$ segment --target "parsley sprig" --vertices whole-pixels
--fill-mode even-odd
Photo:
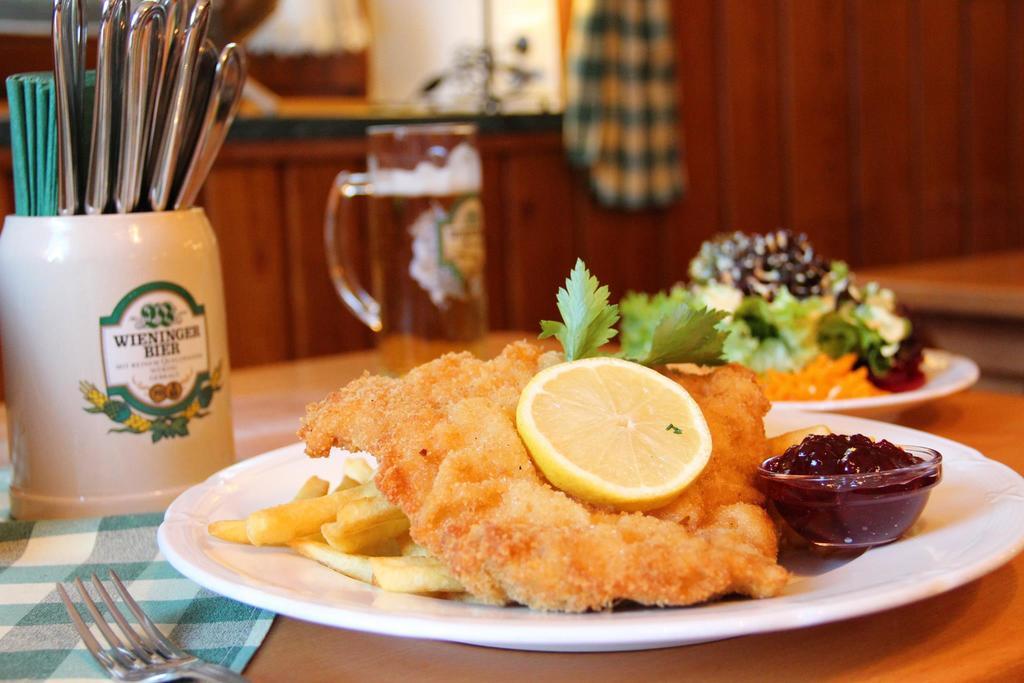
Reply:
[[[563,288],[558,289],[557,306],[563,321],[541,321],[541,338],[555,337],[561,342],[566,360],[570,361],[601,355],[600,349],[618,333],[614,326],[619,319],[619,306],[610,303],[608,286],[602,286],[586,267],[582,260],[578,259]],[[657,366],[672,363],[692,363],[704,365],[717,365],[725,362],[722,356],[725,334],[716,327],[725,316],[725,312],[709,310],[705,307],[695,308],[682,301],[666,310],[658,321],[648,344],[619,356],[647,366]]]
[[[723,363],[723,347],[726,335],[716,327],[727,316],[724,311],[710,310],[705,307],[694,308],[683,302],[664,314],[656,326],[649,342],[642,353],[629,359],[648,366],[656,366],[674,363],[692,363],[700,365],[718,365]]]
[[[555,337],[562,344],[566,361],[578,360],[598,355],[598,349],[618,334],[614,326],[619,319],[618,305],[609,303],[609,290],[607,286],[600,286],[597,279],[587,270],[582,259],[578,259],[563,288],[559,288],[557,295],[557,306],[564,322],[544,320],[540,323],[542,332],[539,338]]]

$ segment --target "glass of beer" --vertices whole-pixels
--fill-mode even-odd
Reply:
[[[377,333],[378,347],[385,367],[398,374],[449,351],[464,350],[479,351],[487,330],[487,302],[484,277],[485,245],[481,189],[481,162],[476,143],[476,126],[468,123],[370,126],[367,173],[342,172],[337,175],[329,196],[325,222],[325,244],[330,276],[344,304],[363,322]],[[355,253],[359,248],[353,220],[344,220],[352,198],[365,195],[369,203],[369,230],[365,245],[371,292],[366,291],[358,279]]]

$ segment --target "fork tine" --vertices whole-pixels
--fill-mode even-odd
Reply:
[[[110,647],[106,653],[126,668],[133,668],[137,663],[128,655],[130,654],[120,639],[109,626],[92,599],[80,578],[76,578],[74,582],[84,604]]]
[[[158,629],[154,623],[141,609],[138,604],[130,594],[114,570],[110,570],[109,574],[122,600],[126,604],[150,639],[151,644],[166,658],[177,659],[191,657],[172,642]]]
[[[57,583],[56,588],[60,596],[68,615],[86,647],[102,668],[112,673],[117,667],[115,662],[105,653],[97,640],[83,620],[61,584]]]
[[[96,574],[94,572],[91,578],[94,586],[111,615],[124,635],[130,642],[130,648],[135,655],[146,661],[153,662],[156,649],[146,647],[135,630],[127,621]]]

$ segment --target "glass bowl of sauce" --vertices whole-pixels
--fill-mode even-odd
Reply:
[[[892,542],[904,534],[918,519],[926,504],[931,490],[941,479],[941,454],[931,449],[917,446],[898,446],[884,440],[874,441],[863,435],[845,435],[810,435],[782,454],[765,460],[758,469],[758,483],[781,517],[799,534],[815,545],[832,548],[865,548]]]

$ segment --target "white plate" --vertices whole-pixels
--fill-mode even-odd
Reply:
[[[542,613],[519,607],[488,607],[417,596],[390,594],[350,579],[282,549],[239,546],[212,539],[204,530],[210,520],[244,517],[249,511],[281,502],[310,475],[338,480],[340,467],[336,459],[306,459],[299,444],[268,453],[229,468],[187,491],[170,506],[158,535],[160,549],[175,568],[204,587],[240,601],[310,622],[381,634],[461,642],[503,648],[557,651],[610,651],[655,648],[807,626],[849,618],[891,608],[940,593],[970,581],[1007,562],[1024,547],[1024,481],[1019,475],[964,445],[918,431],[854,417],[791,412],[768,417],[769,435],[823,421],[842,434],[861,432],[901,443],[928,446],[943,453],[945,479],[934,491],[915,535],[844,561],[818,559],[807,553],[795,553],[782,559],[794,576],[781,596],[765,600],[735,599],[686,608],[640,608],[601,613],[574,614]]]
[[[975,384],[979,378],[979,368],[973,360],[964,356],[928,348],[925,353],[925,363],[926,383],[918,389],[875,397],[814,401],[775,401],[772,406],[776,410],[798,410],[816,412],[835,412],[864,417],[882,418],[893,415],[923,403],[935,400],[964,390]]]

